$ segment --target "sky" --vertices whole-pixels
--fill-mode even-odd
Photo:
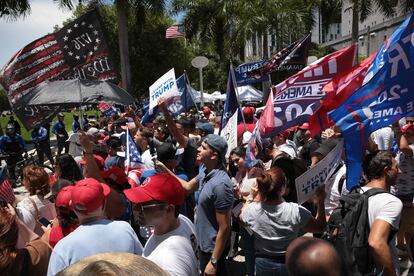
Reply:
[[[57,4],[56,4],[51,0],[37,0],[35,1],[31,1],[31,13],[24,18],[20,18],[14,21],[9,22],[0,18],[0,68],[19,50],[31,42],[49,33],[53,32],[53,27],[56,25],[62,26],[62,22],[71,17],[72,13],[71,11],[59,9]]]

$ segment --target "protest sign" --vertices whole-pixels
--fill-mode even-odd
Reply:
[[[100,102],[98,105],[98,107],[103,114],[107,117],[115,115],[117,112],[116,108],[111,104],[109,103],[104,102]]]
[[[261,131],[262,136],[270,137],[280,133],[292,127],[308,122],[312,114],[316,111],[326,94],[322,89],[334,76],[348,71],[353,67],[353,63],[355,51],[355,44],[330,54],[316,61],[298,73],[273,87],[273,101],[266,104],[266,109],[273,113],[273,116],[265,116],[260,118]],[[262,132],[263,128],[266,132]]]
[[[262,67],[265,62],[264,60],[260,60],[262,61],[258,61],[249,63],[245,63],[240,65],[234,69],[237,86],[244,86],[246,85],[255,83],[260,82],[270,81],[270,79],[269,75],[265,75],[257,77],[253,76],[251,76],[250,72],[254,70],[257,70]]]
[[[157,100],[162,97],[165,99],[178,95],[178,90],[176,81],[174,68],[171,69],[171,70],[166,73],[161,77],[153,84],[149,87],[149,93],[150,103],[149,108],[150,110],[157,106]]]
[[[315,192],[317,188],[325,184],[327,179],[329,179],[335,171],[341,160],[341,154],[343,146],[343,140],[339,140],[337,144],[334,149],[329,152],[325,157],[312,168],[303,174],[296,178],[295,182],[297,193],[298,203],[301,204],[307,201]]]
[[[220,135],[225,139],[228,145],[226,156],[227,157],[229,157],[231,150],[237,147],[237,132],[238,112],[236,112],[229,118],[228,122],[224,128],[222,130]]]

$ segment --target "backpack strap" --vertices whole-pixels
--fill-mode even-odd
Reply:
[[[365,195],[368,197],[370,197],[378,194],[385,193],[390,193],[385,190],[380,188],[372,188],[368,190],[363,193]]]

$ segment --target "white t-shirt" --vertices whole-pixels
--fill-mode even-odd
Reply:
[[[342,167],[338,170],[336,174],[331,177],[325,184],[325,187],[326,197],[324,201],[325,207],[325,214],[326,216],[330,216],[334,210],[339,204],[339,198],[343,195],[348,193],[347,189],[346,188],[346,179],[343,180],[342,188],[340,194],[339,189],[339,183],[342,177],[345,177],[346,173],[346,166],[342,164]]]
[[[151,154],[149,149],[148,149],[142,153],[141,158],[142,161],[144,165],[144,170],[154,170],[154,162],[153,162]]]
[[[179,227],[172,231],[163,235],[158,235],[154,234],[148,239],[143,252],[143,256],[157,264],[170,275],[175,275],[179,276],[184,275],[198,275],[197,247],[198,247],[194,226],[190,220],[184,216],[179,215],[179,219],[180,223]]]
[[[389,193],[383,193],[369,197],[368,202],[368,215],[370,228],[376,219],[385,221],[391,225],[392,229],[397,230],[399,229],[402,208],[403,206],[401,200]],[[394,238],[390,240],[389,244],[393,260],[394,267],[396,271],[397,275],[399,275],[399,264],[395,242],[395,234]],[[372,188],[370,187],[361,187],[364,192]]]
[[[374,132],[371,134],[374,141],[377,145],[378,146],[378,150],[390,150],[392,146],[394,138],[394,134],[391,127],[385,127],[380,129],[379,129]]]
[[[284,152],[290,156],[292,158],[296,158],[297,156],[297,154],[293,146],[289,144],[283,144],[279,146],[278,145],[278,149],[283,152]]]
[[[40,197],[36,195],[34,195],[29,197],[33,200],[37,207],[39,212],[39,216],[45,218],[50,221],[54,219],[57,215],[54,203],[53,203],[46,199]],[[17,204],[17,207],[26,209],[26,210],[30,212],[30,213],[36,221],[37,219],[37,213],[35,207],[32,202],[29,198],[25,198]],[[22,221],[28,225],[31,223],[28,221]],[[27,219],[31,220],[31,217]]]
[[[143,248],[131,226],[127,222],[121,221],[114,221],[104,219],[92,222],[85,225],[81,225],[73,232],[58,242],[53,251],[50,258],[47,275],[55,275],[68,266],[86,257],[107,252],[124,252],[141,255]]]
[[[72,133],[67,140],[68,143],[69,141],[69,149],[68,153],[73,157],[81,156],[83,152],[83,149],[81,145],[80,146],[79,134],[77,133]]]

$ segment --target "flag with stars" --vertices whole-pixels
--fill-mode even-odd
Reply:
[[[369,137],[371,133],[379,129],[393,124],[402,118],[414,114],[414,83],[412,80],[414,73],[414,13],[408,17],[384,44],[374,59],[371,66],[368,70],[364,80],[364,85],[356,91],[339,107],[335,110],[328,113],[328,116],[341,128],[345,143],[347,170],[347,178],[346,182],[348,190],[359,183],[360,178],[362,171],[361,164],[366,151]]]
[[[68,24],[57,32],[45,36],[29,44],[15,54],[0,70],[0,83],[7,92],[10,103],[13,109],[27,128],[31,128],[35,117],[48,117],[59,108],[39,108],[36,110],[27,110],[19,104],[19,99],[23,96],[30,93],[32,89],[41,83],[47,80],[51,81],[55,80],[72,79],[112,80],[117,81],[117,74],[111,61],[108,49],[101,26],[98,12],[94,10],[82,16]]]
[[[130,169],[141,168],[143,165],[142,161],[141,156],[134,141],[129,132],[129,130],[127,127],[126,134],[126,146],[125,171],[127,175]]]

